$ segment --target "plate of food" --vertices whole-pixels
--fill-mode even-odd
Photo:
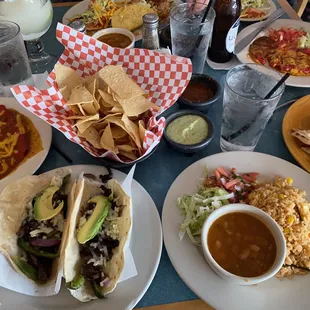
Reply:
[[[207,157],[196,162],[183,171],[175,180],[168,191],[164,204],[162,218],[165,245],[170,259],[174,267],[180,276],[193,292],[216,309],[246,310],[251,309],[272,309],[276,310],[307,309],[310,299],[307,288],[310,282],[310,277],[308,273],[310,265],[309,240],[310,227],[309,196],[310,190],[308,173],[292,164],[281,159],[265,154],[253,152],[226,152]],[[215,211],[228,204],[233,206],[241,203],[245,203],[253,206],[268,214],[279,226],[285,237],[287,252],[284,264],[275,277],[254,286],[238,285],[223,279],[214,272],[207,262],[202,251],[201,242],[207,242],[207,238],[201,238],[201,234],[205,220]],[[231,255],[223,256],[226,260],[227,265],[223,267],[226,271],[232,262],[236,268],[249,264],[249,260],[254,260],[255,264],[266,258],[261,251],[262,246],[266,246],[265,241],[242,237],[248,234],[235,235],[238,239],[250,242],[249,249],[241,247],[234,248],[235,242],[223,249],[223,254],[228,249],[233,250]],[[231,233],[235,234],[238,226],[230,227],[223,231],[227,234],[227,243]],[[238,259],[243,261],[238,264]]]
[[[102,307],[113,310],[133,309],[149,287],[159,264],[162,247],[162,233],[159,215],[153,200],[142,186],[132,179],[134,169],[127,175],[116,170],[108,170],[101,166],[91,166],[81,165],[59,168],[37,176],[27,176],[7,186],[0,196],[0,213],[3,218],[0,225],[0,268],[5,275],[0,282],[0,298],[4,309],[21,307],[25,309],[96,309]]]
[[[288,110],[283,118],[282,129],[284,140],[290,152],[302,167],[310,173],[310,96],[308,95],[296,101]]]
[[[1,142],[0,147],[1,149],[0,190],[8,184],[24,176],[33,174],[41,165],[45,159],[50,149],[52,138],[52,130],[50,126],[40,119],[25,109],[17,102],[15,98],[0,98],[0,110]]]
[[[282,74],[289,73],[291,76],[287,79],[286,84],[290,86],[301,87],[309,87],[310,83],[310,24],[300,20],[278,19],[256,37],[246,48],[236,55],[240,62],[245,63],[258,63],[276,70]],[[260,22],[245,28],[238,34],[236,43],[260,26]]]
[[[70,8],[64,15],[62,20],[63,24],[67,24],[71,21],[79,19],[85,22],[87,34],[92,35],[99,30],[110,28],[124,28],[132,32],[136,36],[136,41],[142,39],[142,18],[144,14],[151,13],[157,13],[160,21],[160,28],[166,25],[169,19],[169,13],[172,6],[173,6],[182,2],[179,0],[122,0],[118,1],[108,0],[85,0]]]
[[[241,21],[248,22],[261,21],[267,18],[276,10],[276,6],[274,2],[271,0],[243,0],[241,1],[242,7],[240,18]]]

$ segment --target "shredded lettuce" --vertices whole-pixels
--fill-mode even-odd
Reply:
[[[310,48],[310,33],[307,33],[307,34],[301,37],[300,37],[298,45],[299,48]]]
[[[200,237],[203,225],[207,217],[215,210],[220,207],[229,203],[228,199],[233,198],[235,193],[229,193],[225,190],[218,187],[211,188],[207,188],[202,186],[196,194],[190,195],[185,195],[178,198],[177,205],[181,212],[185,217],[185,219],[181,225],[179,235],[181,241],[187,232],[191,241],[196,245],[200,246],[201,244]]]
[[[247,8],[259,8],[263,7],[266,1],[267,0],[241,0],[242,5],[242,9]]]

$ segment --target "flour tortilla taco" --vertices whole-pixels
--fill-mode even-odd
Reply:
[[[29,278],[29,281],[33,281],[38,285],[44,285],[56,283],[61,262],[62,240],[65,240],[64,234],[67,225],[66,216],[72,205],[75,196],[76,184],[70,180],[70,170],[66,169],[59,169],[55,171],[36,176],[31,176],[23,178],[6,187],[0,195],[0,253],[4,255],[16,271]]]
[[[86,178],[81,178],[77,186],[82,189],[80,197],[76,197],[75,204],[71,211],[67,239],[64,251],[64,267],[63,272],[66,284],[72,295],[80,301],[85,302],[98,298],[104,298],[106,295],[114,290],[124,267],[124,248],[127,241],[131,226],[131,222],[130,207],[131,201],[117,181],[112,179],[103,184]]]

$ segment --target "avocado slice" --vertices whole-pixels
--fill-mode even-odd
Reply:
[[[85,282],[85,278],[81,275],[79,274],[70,282],[66,283],[66,287],[72,290],[76,290],[80,288]]]
[[[79,230],[77,235],[77,239],[80,244],[84,244],[88,241],[94,238],[98,233],[110,209],[111,205],[111,204],[110,200],[106,197],[102,195],[99,195],[92,198],[87,202],[90,203],[95,203],[96,205],[94,210],[91,216],[83,226]]]
[[[44,257],[52,259],[59,257],[59,253],[51,253],[40,250],[30,245],[29,242],[28,242],[21,238],[20,237],[17,241],[18,246],[26,252],[28,252],[36,256],[40,257]]]
[[[32,266],[26,262],[25,262],[21,260],[17,257],[14,257],[13,260],[14,262],[21,271],[29,278],[34,281],[37,281],[38,279],[38,274],[36,269]]]
[[[59,189],[59,187],[55,186],[51,186],[47,188],[46,188],[42,194],[42,195],[36,198],[34,205],[34,218],[39,221],[49,220],[50,219],[57,215],[62,209],[64,205],[64,201],[61,201],[59,205],[54,210],[53,205],[53,196]]]

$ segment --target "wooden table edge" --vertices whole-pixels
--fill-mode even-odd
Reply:
[[[213,308],[203,301],[201,300],[194,300],[192,301],[180,302],[162,305],[153,306],[149,307],[139,308],[136,309],[143,310],[213,310]],[[277,0],[279,4],[290,18],[293,19],[300,19],[300,18],[295,11],[288,3],[286,0]],[[68,7],[73,6],[81,2],[67,2],[65,3],[53,3],[53,7]]]

